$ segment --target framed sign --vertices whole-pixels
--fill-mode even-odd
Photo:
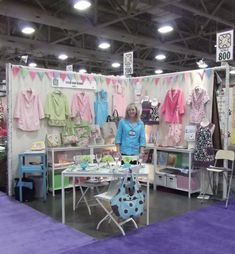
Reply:
[[[125,75],[129,75],[133,74],[133,52],[127,52],[123,54],[123,74]]]
[[[185,128],[185,135],[184,139],[187,141],[195,141],[196,137],[196,132],[197,128],[196,125],[186,125]]]
[[[216,46],[217,44],[216,51],[216,62],[221,62],[226,61],[233,60],[233,44],[234,30],[230,30],[228,31],[217,33],[217,41]]]

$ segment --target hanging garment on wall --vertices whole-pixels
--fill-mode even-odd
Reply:
[[[144,100],[141,103],[142,108],[141,119],[144,123],[146,123],[150,121],[150,117],[152,109],[151,102],[151,101],[148,96],[145,96]]]
[[[189,119],[190,123],[195,123],[197,124],[201,122],[203,118],[207,117],[206,116],[205,106],[208,101],[209,101],[209,97],[207,92],[205,89],[201,88],[198,86],[196,86],[191,92],[189,96],[188,103],[190,106],[190,114]]]
[[[107,96],[107,92],[102,89],[102,90],[96,93],[96,101],[94,102],[95,120],[95,124],[98,124],[101,128],[103,125],[106,121],[108,114],[108,105]]]
[[[214,153],[212,139],[212,135],[211,131],[214,126],[211,122],[210,124],[204,127],[200,125],[197,130],[196,135],[196,145],[194,155],[194,166],[197,167],[207,167],[214,164]]]
[[[126,102],[124,94],[122,90],[123,89],[121,89],[117,87],[117,89],[115,89],[115,91],[112,97],[112,107],[113,111],[117,109],[118,115],[123,117],[125,116]],[[119,83],[118,86],[121,86]]]
[[[182,90],[180,89],[169,89],[165,97],[164,101],[161,108],[161,113],[164,114],[164,118],[166,122],[171,123],[181,123],[182,121],[182,116],[184,113],[184,95]]]
[[[90,103],[90,99],[88,95],[84,93],[75,93],[73,96],[71,106],[71,117],[74,118],[76,117],[77,122],[79,122],[82,120],[91,123],[93,118]]]
[[[160,104],[156,99],[153,99],[152,103],[151,101],[151,108],[150,119],[149,123],[152,124],[159,124],[159,112]]]
[[[180,144],[182,140],[182,132],[183,128],[182,124],[170,124],[169,127],[167,136],[165,138],[164,142],[164,146],[176,146]]]
[[[39,96],[36,92],[29,89],[27,90],[24,90],[19,92],[16,97],[16,101],[14,113],[14,118],[16,118],[17,126],[20,129],[24,131],[36,131],[40,129],[40,119],[44,119],[44,113],[42,104]]]
[[[53,126],[65,126],[66,124],[66,119],[68,118],[69,114],[69,108],[67,98],[61,91],[57,89],[58,90],[53,91],[52,93],[48,94],[45,107],[45,115],[47,119],[48,117],[48,125]]]

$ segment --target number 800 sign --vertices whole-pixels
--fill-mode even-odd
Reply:
[[[230,31],[220,32],[222,33],[217,33],[217,37],[216,58],[216,62],[219,62],[233,60],[233,35],[234,31],[232,30],[228,30]]]

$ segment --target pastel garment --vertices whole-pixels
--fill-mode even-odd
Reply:
[[[69,108],[67,98],[60,90],[56,90],[49,94],[48,94],[45,107],[45,115],[47,119],[48,117],[48,125],[53,126],[65,126],[66,124],[66,120],[69,116]]]
[[[107,96],[107,92],[102,89],[98,92],[96,94],[96,101],[94,102],[95,120],[95,124],[98,124],[101,128],[105,122],[106,122],[108,114],[108,105]]]
[[[150,116],[152,108],[151,105],[151,101],[149,100],[144,100],[143,102],[142,100],[141,107],[142,105],[141,120],[145,123],[146,123],[150,121]]]
[[[86,121],[87,122],[92,123],[92,120],[93,118],[90,103],[90,99],[88,95],[84,93],[75,93],[73,96],[71,106],[71,117],[74,118],[76,117],[78,122],[79,122],[82,120]]]
[[[209,97],[207,92],[205,89],[195,87],[191,92],[189,96],[188,103],[190,106],[190,111],[189,120],[191,123],[195,123],[197,124],[201,122],[204,117],[205,119],[206,115],[205,106],[208,101],[209,101]]]
[[[182,128],[183,130],[182,124],[170,124],[169,127],[168,133],[165,140],[165,145],[168,146],[174,146],[179,145],[182,140]]]
[[[119,144],[120,146],[121,153],[127,155],[138,155],[140,151],[139,152],[139,148],[145,146],[146,144],[145,131],[143,122],[140,119],[139,121],[135,123],[131,123],[129,120],[125,119],[121,119],[119,123],[117,132],[115,140],[115,144]]]
[[[200,125],[197,130],[196,135],[196,145],[194,155],[194,166],[197,167],[207,167],[214,164],[214,154],[212,138],[211,130],[213,126],[214,125],[210,123],[210,124],[204,127],[203,127]]]
[[[168,123],[181,123],[182,121],[182,116],[184,113],[184,106],[185,104],[183,91],[180,89],[169,89],[165,97],[164,101],[161,108],[161,112],[164,116],[164,120]]]
[[[151,104],[150,120],[149,123],[154,124],[159,124],[159,113],[160,103],[157,103],[159,104],[153,106],[153,104]]]
[[[17,94],[16,99],[16,101],[14,113],[14,118],[16,118],[17,129],[18,128],[24,131],[36,131],[40,129],[40,119],[44,119],[44,113],[42,104],[39,95],[35,92],[31,90],[24,90],[26,91],[21,91]]]
[[[117,111],[119,115],[120,116],[124,117],[125,116],[126,102],[124,94],[121,91],[120,93],[116,92],[115,92],[112,97],[112,101],[113,105],[112,104],[113,111],[116,110],[117,110]]]

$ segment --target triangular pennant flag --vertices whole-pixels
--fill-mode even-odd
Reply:
[[[94,76],[93,75],[89,75],[88,78],[89,82],[92,82],[94,80]]]
[[[114,87],[117,83],[117,80],[116,79],[112,79],[112,83]]]
[[[106,78],[106,84],[108,87],[111,81],[111,79],[107,77]]]
[[[153,82],[153,77],[149,77],[149,82],[151,86]]]
[[[60,73],[60,77],[62,80],[63,81],[64,81],[66,77],[66,73]]]
[[[155,85],[157,86],[160,80],[160,77],[155,77],[154,80]]]
[[[208,70],[205,70],[206,75],[208,79],[210,79],[212,75],[213,71],[210,69],[206,69]]]
[[[49,80],[53,78],[53,72],[51,71],[47,71],[46,74]]]
[[[20,69],[21,68],[17,66],[13,66],[12,68],[12,72],[14,77],[19,73]]]
[[[200,77],[200,78],[202,82],[205,74],[205,70],[200,71],[202,72],[199,71],[198,73]]]
[[[81,80],[80,74],[76,73],[74,75],[75,80],[78,82]]]
[[[168,85],[169,84],[170,84],[172,80],[172,77],[170,76],[166,77],[165,79]]]
[[[87,80],[87,75],[80,75],[80,77],[83,83],[84,81],[85,83],[86,78]]]
[[[56,80],[57,79],[60,77],[60,73],[55,71],[53,72],[53,76]]]
[[[70,81],[74,78],[74,74],[72,73],[67,73],[67,76]]]
[[[28,74],[28,72],[29,72],[27,68],[22,68],[21,71],[21,75],[24,79]]]
[[[37,72],[33,71],[29,71],[30,75],[32,79],[33,80],[34,80],[37,74]]]
[[[42,80],[45,74],[45,72],[37,72],[38,76],[40,79],[41,80]]]
[[[94,76],[94,78],[97,84],[100,83],[100,78],[97,74],[97,76]]]
[[[185,81],[187,84],[190,83],[190,75],[187,71],[185,74],[184,72],[184,77]]]
[[[178,75],[176,75],[172,77],[172,82],[175,83],[176,83],[178,79]]]
[[[133,82],[135,85],[141,81],[137,78],[133,80],[135,81]]]

